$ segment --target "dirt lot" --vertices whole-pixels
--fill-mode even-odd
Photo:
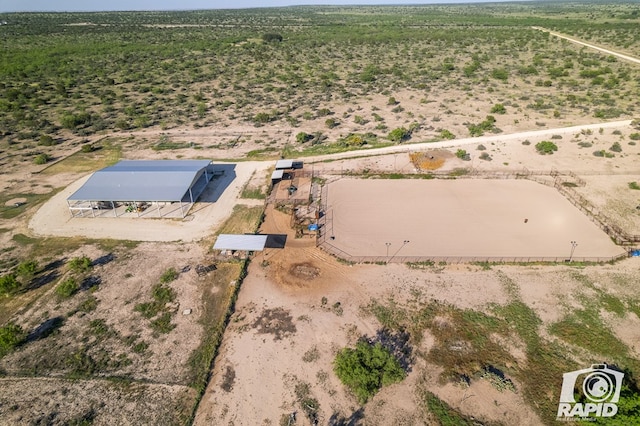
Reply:
[[[606,234],[553,188],[529,181],[512,179],[506,180],[470,179],[446,180],[362,180],[345,178],[329,184],[328,191],[326,233],[333,237],[328,243],[353,256],[368,256],[382,258],[395,258],[399,261],[426,256],[448,258],[469,257],[518,258],[568,258],[572,240],[579,240],[579,247],[574,254],[577,258],[606,258],[624,253],[623,249],[615,245]]]
[[[385,388],[363,408],[341,384],[333,372],[332,362],[338,350],[354,343],[363,335],[373,336],[383,326],[369,310],[372,303],[392,304],[396,309],[427,304],[433,301],[465,310],[490,311],[492,306],[505,306],[514,297],[520,298],[541,319],[540,334],[548,337],[547,327],[561,319],[570,305],[579,305],[582,295],[594,291],[576,278],[578,274],[596,282],[616,272],[620,278],[617,285],[607,278],[600,287],[619,298],[638,297],[637,291],[628,286],[639,263],[634,258],[614,266],[597,266],[579,270],[563,266],[498,266],[489,270],[469,265],[434,265],[414,270],[402,264],[376,265],[352,265],[341,263],[314,247],[309,239],[291,240],[284,250],[271,250],[252,263],[239,298],[236,311],[227,330],[213,376],[198,412],[195,424],[285,424],[292,413],[296,413],[298,424],[310,424],[299,392],[308,385],[308,394],[319,402],[317,413],[320,424],[364,417],[367,424],[383,425],[392,424],[412,425],[433,424],[434,419],[422,403],[426,392],[431,392],[461,412],[482,421],[504,424],[538,425],[542,421],[526,395],[525,386],[511,376],[516,391],[500,391],[487,380],[475,376],[465,387],[450,381],[443,385],[442,367],[428,355],[440,344],[428,330],[413,351],[416,355],[410,372],[402,383]],[[522,342],[512,337],[506,340],[497,335],[492,337],[509,351],[515,365],[526,366],[528,357]],[[262,228],[263,232],[282,232],[287,229],[287,216],[277,211],[270,211]],[[617,336],[627,345],[635,347],[637,336],[621,333]],[[626,314],[625,320],[638,326],[640,322],[635,314]],[[585,353],[569,350],[577,364]]]

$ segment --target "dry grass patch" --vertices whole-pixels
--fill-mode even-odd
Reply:
[[[418,170],[436,170],[440,168],[444,165],[446,160],[444,156],[439,153],[432,151],[426,152],[415,152],[409,154],[411,161]]]

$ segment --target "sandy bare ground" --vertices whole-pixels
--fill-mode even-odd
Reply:
[[[86,176],[73,183],[50,199],[33,217],[29,224],[30,229],[38,236],[85,236],[91,238],[106,238],[145,241],[191,241],[198,240],[208,235],[230,215],[235,205],[242,202],[239,198],[243,186],[251,177],[254,172],[262,173],[272,164],[268,162],[244,162],[236,164],[233,171],[211,181],[200,201],[195,204],[185,219],[170,219],[109,217],[91,218],[72,218],[67,207],[66,199],[90,177]],[[221,194],[219,188],[225,190]]]
[[[327,230],[335,239],[328,242],[352,256],[394,257],[406,262],[407,258],[424,256],[445,257],[480,257],[569,258],[571,248],[570,241],[579,241],[574,254],[576,258],[603,258],[623,254],[624,250],[613,243],[609,237],[554,189],[534,182],[523,180],[382,180],[345,179],[333,183],[328,186]]]
[[[84,424],[82,420],[89,421],[93,425],[99,426],[118,425],[135,426],[144,424],[163,425],[173,425],[184,421],[189,415],[187,402],[194,398],[194,390],[186,386],[154,384],[129,384],[112,382],[104,380],[70,380],[50,378],[0,378],[0,407],[4,406],[10,409],[3,410],[2,425],[49,424]],[[21,394],[20,398],[12,397]]]
[[[310,384],[311,396],[319,401],[319,424],[328,424],[330,420],[355,418],[353,413],[363,415],[366,425],[427,425],[436,424],[426,411],[419,395],[422,389],[429,390],[463,413],[483,421],[501,424],[538,425],[542,423],[520,391],[520,384],[515,383],[516,391],[499,391],[484,380],[474,378],[468,388],[439,381],[440,368],[419,358],[406,379],[402,383],[386,387],[362,408],[340,383],[333,371],[332,362],[338,350],[353,343],[363,334],[372,335],[381,325],[363,310],[372,300],[387,301],[392,299],[400,306],[413,300],[423,303],[436,300],[464,309],[486,310],[493,304],[507,304],[510,297],[504,287],[502,276],[510,277],[523,301],[535,311],[542,321],[541,334],[546,336],[546,326],[560,319],[584,297],[593,297],[593,292],[572,278],[577,270],[562,266],[501,266],[488,271],[470,265],[452,265],[415,270],[400,264],[377,265],[369,264],[344,265],[315,248],[308,239],[292,239],[285,250],[270,250],[252,262],[237,303],[237,309],[226,332],[209,385],[196,415],[195,425],[236,425],[280,424],[281,420],[296,411],[298,424],[310,425],[295,394],[296,385]],[[631,277],[637,267],[637,259],[630,259],[612,266],[592,267],[583,271],[608,292],[623,298],[636,291],[607,277],[616,272]],[[282,232],[287,230],[288,216],[272,211],[267,213],[263,232]],[[518,342],[503,342],[518,362],[526,363],[526,355]],[[637,334],[617,328],[620,338],[631,347]],[[417,350],[427,354],[435,343],[427,334]],[[624,324],[639,324],[635,315],[627,315]]]

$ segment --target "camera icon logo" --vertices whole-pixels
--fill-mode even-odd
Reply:
[[[594,364],[590,368],[573,371],[563,374],[563,382],[557,416],[558,418],[581,417],[611,417],[615,415],[618,409],[616,404],[619,400],[624,373],[611,369],[605,364]],[[581,395],[578,400],[586,400],[587,402],[576,402],[576,395]]]

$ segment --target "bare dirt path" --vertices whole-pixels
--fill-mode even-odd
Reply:
[[[623,121],[607,122],[584,125],[528,131],[509,134],[498,134],[435,142],[427,142],[412,144],[398,145],[386,147],[317,156],[307,158],[305,162],[314,163],[330,160],[335,160],[387,154],[403,153],[425,149],[448,148],[457,147],[472,144],[485,144],[493,142],[509,142],[528,139],[529,138],[541,138],[550,137],[553,135],[572,135],[580,132],[584,130],[594,130],[624,127],[631,125],[631,120],[621,120]]]
[[[640,59],[624,54],[598,46],[593,44],[587,43],[560,33],[543,28],[534,26],[533,29],[539,30],[550,34],[556,37],[567,40],[573,43],[587,47],[604,53],[609,54],[628,61],[638,64],[640,64]]]

